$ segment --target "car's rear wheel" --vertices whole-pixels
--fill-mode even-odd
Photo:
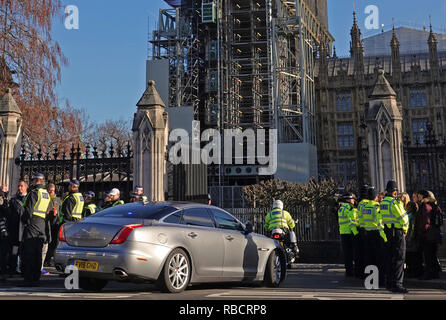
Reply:
[[[108,281],[103,279],[88,278],[84,277],[80,277],[79,280],[79,286],[82,290],[96,292],[96,291],[100,291],[107,285]]]
[[[283,254],[281,254],[276,250],[271,253],[268,259],[265,272],[264,281],[264,285],[268,287],[278,287],[284,278],[284,274],[286,271],[286,261],[284,262]]]
[[[174,293],[178,293],[184,291],[189,283],[191,275],[191,266],[190,261],[187,255],[184,250],[178,248],[172,251],[167,258],[162,271],[157,282],[159,289],[163,292]]]

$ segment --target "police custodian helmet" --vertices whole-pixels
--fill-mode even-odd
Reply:
[[[391,192],[398,191],[398,187],[396,182],[393,180],[389,180],[387,184],[386,189],[387,192]]]
[[[355,195],[353,193],[349,192],[347,194],[346,192],[343,196],[343,199],[347,200],[348,199],[356,199]]]

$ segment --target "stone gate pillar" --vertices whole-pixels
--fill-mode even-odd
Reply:
[[[18,184],[20,177],[20,167],[15,163],[15,159],[20,156],[22,139],[22,113],[12,95],[10,89],[6,89],[5,93],[0,100],[0,189],[3,184],[6,184],[11,195],[14,195],[17,190]]]
[[[405,180],[403,160],[402,118],[401,107],[396,98],[396,94],[386,78],[383,70],[379,70],[377,80],[370,96],[368,105],[365,111],[365,118],[367,125],[367,140],[369,155],[369,170],[371,178],[371,182],[378,191],[384,191],[388,181],[392,179],[397,182],[400,191],[405,191]]]
[[[165,201],[164,195],[167,190],[166,175],[166,161],[168,138],[168,115],[165,109],[165,105],[156,90],[154,81],[149,81],[145,92],[137,104],[137,111],[134,116],[132,131],[133,131],[134,167],[134,186],[139,185],[143,186],[145,193],[151,201]]]

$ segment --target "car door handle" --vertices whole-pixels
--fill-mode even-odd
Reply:
[[[195,238],[199,235],[193,232],[189,233],[188,236],[192,238]]]
[[[234,238],[231,236],[229,235],[225,237],[227,240],[232,241]]]

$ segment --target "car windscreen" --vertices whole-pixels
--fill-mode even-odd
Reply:
[[[131,204],[121,205],[105,209],[99,212],[91,217],[100,218],[102,217],[107,218],[124,218],[147,219],[158,220],[173,212],[177,211],[178,209],[169,205],[163,204],[149,204],[145,205],[140,203],[135,203]]]

